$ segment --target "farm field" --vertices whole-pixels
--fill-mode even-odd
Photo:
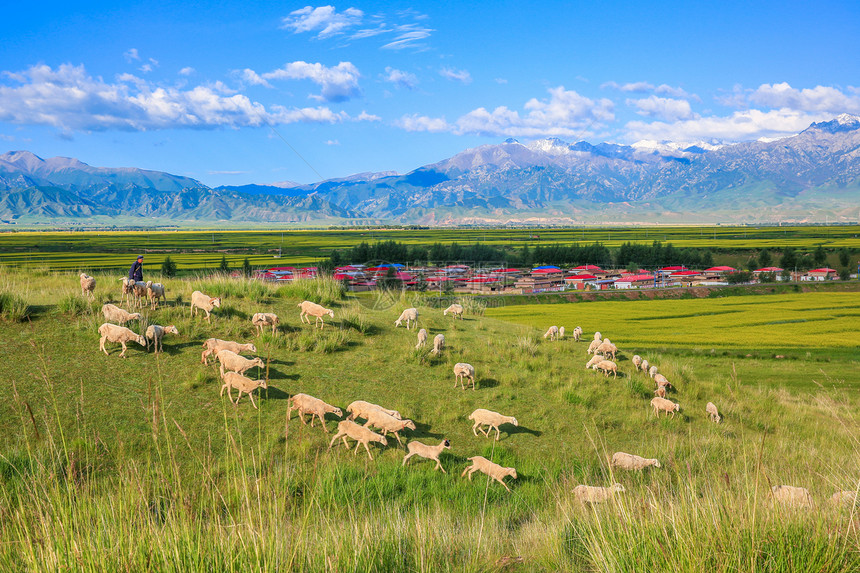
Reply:
[[[239,279],[165,279],[169,302],[156,310],[143,309],[137,332],[149,324],[176,324],[180,335],[165,337],[163,354],[155,355],[132,343],[124,360],[115,344],[107,357],[97,349],[101,303],[118,300],[117,281],[101,281],[93,304],[83,302],[75,273],[21,271],[0,269],[0,353],[4,360],[0,380],[9,391],[0,411],[0,570],[69,569],[147,570],[458,571],[857,571],[860,563],[856,508],[830,506],[826,500],[837,490],[856,490],[860,476],[860,399],[858,303],[853,293],[801,293],[697,300],[611,301],[474,309],[458,322],[407,293],[388,306],[346,296],[333,281],[301,281],[281,287]],[[452,444],[440,457],[447,474],[433,470],[433,462],[414,458],[403,468],[404,450],[390,434],[386,448],[372,443],[373,458],[329,445],[338,417],[327,416],[327,433],[288,416],[288,398],[302,391],[341,408],[360,398],[396,409],[417,426],[402,432],[404,440]],[[269,367],[248,371],[251,378],[268,378],[268,388],[234,406],[221,396],[217,366],[200,364],[201,342],[210,337],[253,342]],[[588,340],[597,329],[619,346],[617,379],[585,369],[587,342],[543,340],[548,324],[581,325]],[[652,416],[653,381],[630,364],[636,353],[658,366],[676,388],[668,397],[682,406],[675,418]],[[420,326],[447,339],[441,357],[415,347],[415,333],[393,325],[401,309],[417,306]],[[500,441],[473,435],[468,415],[478,407],[517,417],[518,426],[502,425]],[[460,475],[476,454],[517,469],[510,491],[479,473],[470,481]],[[608,485],[618,482],[627,490],[603,505],[582,506],[570,492],[577,484]],[[771,485],[807,486],[816,505],[809,509],[790,509],[771,502]],[[659,459],[662,466],[638,474],[610,468],[606,458],[618,450]],[[297,303],[310,299],[335,310],[323,331],[299,322]],[[209,324],[188,314],[192,290],[224,298]],[[278,334],[256,337],[249,317],[264,310],[282,317]],[[461,361],[476,366],[477,389],[454,388],[453,365]],[[14,321],[15,295],[31,304],[29,318]],[[705,403],[715,401],[725,419],[720,425],[707,421]]]
[[[254,266],[288,265],[307,266],[316,264],[334,249],[345,249],[361,242],[394,241],[411,245],[455,242],[466,244],[478,242],[489,245],[531,245],[561,243],[591,243],[598,241],[612,249],[626,242],[651,243],[655,241],[670,242],[676,247],[707,248],[729,252],[738,250],[793,247],[803,250],[812,250],[820,244],[827,249],[860,249],[860,226],[815,227],[655,227],[551,229],[399,229],[226,231],[222,229],[200,230],[17,232],[0,233],[0,264],[30,268],[46,268],[54,270],[99,269],[120,269],[130,265],[130,257],[140,253],[148,253],[147,264],[159,266],[167,254],[183,269],[215,268],[224,254],[232,266],[239,266],[246,256]],[[280,248],[282,257],[274,258]]]

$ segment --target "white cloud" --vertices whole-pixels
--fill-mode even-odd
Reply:
[[[325,145],[332,146],[339,146],[340,144],[341,143],[337,140],[330,140],[332,139],[325,141]]]
[[[504,78],[495,78],[494,80],[497,84],[504,85],[508,83],[508,80]]]
[[[243,81],[247,84],[252,85],[260,85],[269,88],[273,87],[269,83],[253,70],[246,68],[240,72],[240,76]]]
[[[860,98],[856,95],[847,95],[838,89],[820,85],[813,88],[806,88],[801,90],[793,88],[786,82],[775,84],[764,84],[749,94],[748,100],[754,104],[774,108],[784,108],[806,112],[855,113],[860,112]]]
[[[282,19],[282,29],[292,29],[294,33],[313,32],[318,31],[317,38],[322,39],[343,33],[347,29],[360,24],[364,13],[360,10],[355,8],[350,8],[340,13],[332,6],[325,6],[315,7],[307,6],[301,9],[291,12],[289,16]]]
[[[396,125],[407,131],[414,132],[443,132],[451,130],[451,126],[446,122],[444,118],[433,118],[416,114],[414,115],[406,115],[396,122]]]
[[[385,70],[384,81],[395,84],[395,85],[409,89],[414,89],[418,83],[418,79],[414,74],[390,67],[386,67]]]
[[[335,112],[325,107],[306,108],[266,107],[230,90],[222,82],[185,89],[157,86],[126,73],[115,83],[107,83],[102,78],[89,76],[83,66],[64,64],[55,69],[45,65],[34,66],[20,73],[4,74],[18,85],[0,84],[0,121],[26,125],[49,125],[64,131],[145,130],[180,128],[231,128],[300,122],[341,122],[351,119],[345,112]]]
[[[140,59],[137,48],[131,48],[123,54],[123,55],[127,62],[131,62],[131,61]]]
[[[442,68],[439,72],[440,75],[445,78],[454,81],[458,81],[464,84],[468,84],[472,82],[471,74],[466,70],[458,70],[451,68],[447,68]]]
[[[680,99],[661,98],[653,94],[647,98],[639,99],[627,99],[626,104],[637,109],[637,113],[641,115],[671,121],[686,119],[690,119],[694,116],[688,101]]]
[[[295,33],[316,33],[316,38],[323,39],[340,36],[354,41],[384,35],[389,36],[380,48],[388,50],[423,49],[427,47],[422,41],[429,37],[435,30],[417,22],[427,20],[427,16],[410,9],[396,12],[393,19],[407,22],[403,23],[389,23],[387,15],[377,14],[370,17],[370,22],[364,25],[364,12],[353,7],[339,13],[335,7],[327,5],[316,7],[308,6],[290,13],[288,17],[283,18],[281,28],[290,29]]]
[[[393,31],[395,34],[395,39],[383,45],[381,49],[399,50],[409,48],[422,48],[426,46],[420,41],[429,37],[434,30],[414,24],[403,24],[395,27]]]
[[[183,67],[183,68],[179,70],[179,74],[184,76],[188,76],[193,75],[196,71],[193,67],[187,66],[189,67]]]
[[[699,99],[695,96],[692,96],[683,89],[679,87],[675,87],[664,84],[656,85],[643,81],[620,84],[611,80],[601,85],[602,89],[612,89],[628,93],[640,93],[644,94],[651,93],[678,98],[688,98]]]
[[[359,115],[354,118],[355,121],[368,121],[377,122],[383,119],[379,116],[367,113],[366,111],[362,111]]]
[[[360,95],[361,91],[358,84],[360,74],[357,68],[350,62],[340,62],[337,66],[329,67],[319,63],[310,63],[302,61],[298,61],[285,64],[282,68],[261,74],[247,68],[241,72],[242,79],[249,84],[271,87],[269,80],[297,80],[308,79],[322,87],[321,95],[310,96],[315,99],[333,102],[341,102]]]

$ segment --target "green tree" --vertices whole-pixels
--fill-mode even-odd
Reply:
[[[822,245],[819,245],[814,252],[813,257],[814,264],[818,267],[826,266],[827,260],[827,254],[825,250]]]
[[[850,275],[851,271],[848,267],[844,267],[839,270],[839,279],[845,281],[850,280]]]
[[[168,255],[163,262],[161,266],[161,271],[162,275],[168,278],[172,278],[176,275],[177,269],[176,264]]]
[[[402,281],[396,276],[396,272],[395,267],[392,266],[387,269],[385,277],[379,281],[380,287],[387,290],[391,290],[400,289]]]
[[[772,257],[769,250],[765,248],[759,253],[758,260],[759,263],[762,268],[772,266]]]
[[[226,258],[226,255],[222,255],[222,258],[219,265],[218,270],[225,273],[229,273],[230,269],[229,264]]]
[[[783,250],[783,254],[781,260],[781,265],[786,272],[793,270],[798,264],[798,260],[797,255],[793,247],[787,247]]]
[[[735,284],[746,283],[751,281],[753,276],[751,272],[747,271],[740,271],[729,274],[726,279],[729,284]]]
[[[242,268],[243,274],[246,278],[251,276],[252,274],[252,268],[248,258],[244,258],[243,264]]]
[[[757,269],[758,267],[758,263],[757,259],[753,258],[749,258],[747,262],[747,268],[749,271],[753,271]]]
[[[850,252],[846,247],[842,247],[839,252],[839,262],[842,267],[848,267],[850,262]]]
[[[705,250],[702,256],[701,262],[702,268],[709,268],[714,266],[713,253],[709,250]]]

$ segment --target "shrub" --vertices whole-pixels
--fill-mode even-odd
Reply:
[[[279,297],[284,298],[291,298],[301,300],[307,300],[325,306],[331,304],[344,298],[345,292],[344,284],[340,281],[335,280],[331,277],[322,275],[312,279],[295,279],[287,284],[280,286],[275,290],[274,294]]]
[[[79,295],[75,294],[70,294],[59,300],[56,307],[58,312],[77,316],[90,313],[92,312],[92,307],[89,302],[84,299]]]
[[[10,293],[0,293],[0,317],[12,321],[24,321],[31,315],[32,309],[25,299],[18,295]]]
[[[175,276],[177,272],[177,267],[176,263],[172,260],[170,256],[167,256],[163,262],[161,268],[161,273],[164,277],[171,278]]]

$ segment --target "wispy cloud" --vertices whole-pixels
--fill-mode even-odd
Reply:
[[[188,76],[193,75],[196,71],[193,67],[187,66],[179,70],[179,74],[184,76]]]
[[[268,72],[260,74],[250,69],[245,69],[240,72],[241,78],[248,84],[272,87],[268,80],[310,80],[321,87],[321,94],[309,96],[315,99],[332,102],[341,102],[359,96],[361,92],[358,82],[360,74],[357,68],[350,62],[340,62],[337,66],[329,67],[319,63],[310,63],[302,61],[297,61],[285,64],[282,68]]]
[[[396,86],[410,89],[414,89],[418,84],[418,79],[414,74],[390,67],[386,67],[384,76],[383,77],[384,81],[395,84]]]
[[[426,47],[422,40],[428,38],[434,30],[417,24],[405,24],[396,26],[393,30],[395,36],[393,40],[383,45],[382,49],[390,50],[417,49]]]
[[[627,93],[653,94],[667,96],[677,98],[688,98],[697,99],[697,97],[686,92],[683,88],[670,86],[666,84],[655,85],[645,81],[633,82],[622,84],[612,81],[603,83],[600,87],[604,89],[612,89]]]
[[[629,106],[636,108],[638,114],[649,117],[670,121],[689,119],[694,117],[690,104],[687,100],[679,99],[663,98],[652,95],[647,98],[639,99],[627,99],[625,103]]]
[[[137,48],[131,48],[122,54],[128,63],[129,62],[140,59]]]
[[[460,70],[446,67],[439,70],[439,74],[445,78],[454,81],[458,81],[464,84],[468,84],[472,82],[472,78],[470,74],[467,70]]]
[[[341,34],[346,30],[360,24],[364,13],[360,10],[355,8],[349,8],[339,14],[333,6],[325,6],[315,7],[307,6],[301,9],[291,12],[289,16],[282,19],[282,29],[292,29],[294,33],[317,32],[317,38],[322,39]]]
[[[326,141],[325,140],[325,145],[332,146],[339,146],[340,144],[341,143],[337,140],[334,140],[330,139]]]
[[[452,126],[448,124],[444,118],[433,118],[416,114],[411,115],[405,115],[395,122],[395,125],[409,132],[446,132],[452,130]]]

